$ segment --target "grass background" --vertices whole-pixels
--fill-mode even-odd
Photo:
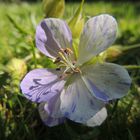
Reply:
[[[20,81],[25,73],[35,67],[35,62],[33,58],[32,52],[36,52],[37,62],[37,67],[53,67],[50,61],[44,56],[38,53],[36,49],[34,51],[34,45],[31,41],[34,39],[35,29],[36,25],[42,20],[44,14],[43,13],[41,3],[19,3],[21,5],[4,3],[0,3],[0,140],[73,140],[140,140],[140,133],[139,135],[140,126],[140,69],[128,69],[133,81],[131,88],[127,96],[120,100],[115,101],[107,105],[108,111],[108,117],[104,123],[100,127],[91,128],[72,122],[68,120],[65,124],[51,128],[44,125],[40,119],[37,108],[37,105],[32,103],[23,97],[20,91],[19,86]],[[85,3],[84,8],[86,19],[90,16],[94,16],[103,13],[107,13],[113,15],[117,19],[119,27],[118,37],[114,45],[117,45],[122,47],[133,46],[135,45],[140,47],[140,3],[132,3],[128,2],[122,3],[115,3],[96,2],[94,3]],[[123,65],[140,65],[140,59],[139,48],[133,49],[125,54],[113,62]],[[76,8],[78,7],[78,3],[66,3],[66,7],[64,17],[67,21],[73,15]]]

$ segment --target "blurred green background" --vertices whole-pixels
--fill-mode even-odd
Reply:
[[[36,1],[30,0],[33,3],[24,2],[17,0],[0,0],[0,72],[0,140],[76,140],[140,140],[140,132],[139,134],[140,126],[140,70],[136,67],[132,69],[128,67],[128,71],[132,78],[132,86],[127,96],[120,100],[115,101],[107,105],[108,113],[108,117],[104,123],[100,127],[91,128],[72,122],[68,120],[65,124],[51,128],[44,125],[40,119],[36,104],[34,104],[24,98],[20,91],[19,86],[20,81],[28,70],[35,68],[35,63],[37,63],[37,67],[53,67],[53,64],[43,55],[38,52],[34,47],[34,38],[36,25],[44,18],[41,1],[37,0]],[[90,0],[91,2],[86,1],[84,5],[84,14],[86,21],[89,17],[104,13],[112,14],[117,19],[119,28],[117,39],[113,45],[114,46],[118,46],[122,48],[131,48],[126,51],[119,57],[112,62],[124,65],[135,65],[140,66],[140,3],[126,0],[94,1]],[[74,14],[75,10],[80,4],[74,0],[73,1],[67,0],[71,3],[66,2],[64,18],[68,22],[70,18]],[[35,55],[37,59],[34,59]]]

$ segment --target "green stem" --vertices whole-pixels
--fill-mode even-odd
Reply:
[[[17,101],[19,105],[21,110],[23,109],[23,107],[21,101],[19,99],[18,95],[15,96]]]
[[[122,50],[125,54],[126,53],[133,50],[138,49],[140,49],[140,44],[134,44],[136,45],[126,46],[128,47],[123,47]]]
[[[34,40],[31,44],[32,50],[33,59],[35,68],[37,68],[37,61],[35,53],[35,49]]]
[[[127,69],[140,69],[140,65],[125,65],[123,66]]]
[[[118,104],[118,101],[120,100],[116,100],[114,104],[111,112],[111,117],[114,113],[115,112],[116,112]]]

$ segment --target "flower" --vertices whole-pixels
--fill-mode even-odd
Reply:
[[[53,69],[36,69],[29,72],[24,78],[21,83],[20,87],[26,98],[34,102],[41,103],[39,106],[39,111],[42,119],[46,125],[50,126],[54,126],[64,122],[66,118],[74,121],[80,123],[90,126],[94,126],[99,125],[104,121],[107,116],[107,112],[105,106],[106,103],[111,100],[120,98],[126,95],[129,89],[131,84],[131,80],[127,71],[123,67],[116,64],[100,61],[100,53],[109,47],[115,41],[117,30],[117,25],[116,21],[111,15],[104,14],[89,19],[86,23],[83,30],[81,34],[80,41],[78,48],[78,53],[72,46],[72,36],[68,26],[63,20],[52,18],[48,18],[43,20],[38,26],[36,30],[36,45],[39,50],[47,56],[51,58],[58,67],[59,68]],[[74,55],[77,53],[78,56]]]

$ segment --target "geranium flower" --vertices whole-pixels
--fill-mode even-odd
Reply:
[[[105,106],[106,103],[111,100],[120,98],[126,95],[129,89],[131,84],[131,80],[127,71],[123,67],[116,64],[100,61],[100,53],[106,49],[115,41],[117,29],[117,25],[116,21],[111,15],[104,14],[89,19],[86,23],[83,30],[81,34],[80,41],[77,52],[72,46],[72,36],[68,26],[63,20],[52,18],[48,18],[43,20],[38,26],[36,30],[36,45],[39,50],[48,57],[50,57],[59,68],[53,69],[36,69],[29,72],[24,78],[21,83],[21,89],[26,98],[34,102],[41,103],[39,107],[39,111],[42,119],[46,125],[50,126],[54,126],[64,122],[66,118],[70,119],[70,120],[90,126],[94,126],[99,125],[104,121],[107,116],[107,112]]]

